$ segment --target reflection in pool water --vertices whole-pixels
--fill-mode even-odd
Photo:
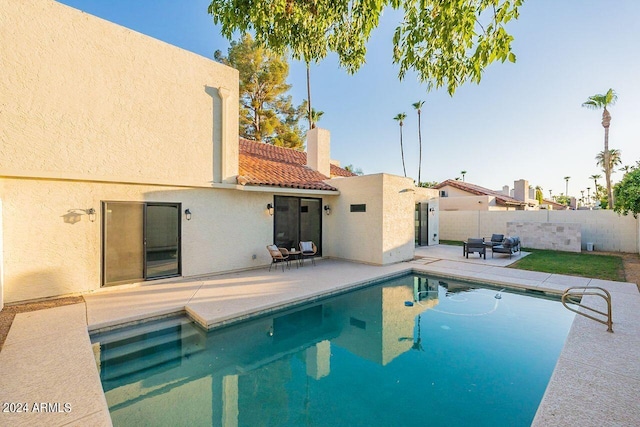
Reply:
[[[254,319],[207,333],[183,318],[168,319],[92,336],[103,385],[114,425],[293,426],[383,426],[530,425],[574,317],[556,301],[453,281],[411,275],[268,317]]]

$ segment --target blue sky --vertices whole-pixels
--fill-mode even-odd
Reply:
[[[631,165],[640,159],[640,27],[640,0],[527,0],[522,8],[519,20],[511,22],[507,28],[515,38],[513,49],[518,58],[516,63],[493,64],[486,70],[480,85],[466,83],[451,97],[442,89],[429,92],[411,74],[399,82],[396,66],[392,64],[392,34],[401,16],[392,10],[386,11],[368,46],[367,64],[354,76],[339,68],[333,55],[311,69],[312,105],[325,113],[318,125],[332,132],[332,157],[370,173],[385,172],[402,175],[398,124],[392,118],[401,111],[408,115],[404,128],[405,157],[408,175],[417,179],[418,161],[417,117],[411,104],[419,100],[425,100],[422,116],[423,155],[422,181],[439,181],[460,176],[460,170],[467,170],[466,181],[497,190],[521,178],[544,188],[544,195],[565,193],[565,176],[570,176],[569,194],[580,197],[580,191],[594,186],[588,176],[601,172],[595,163],[595,155],[603,149],[603,129],[600,123],[602,113],[580,107],[589,96],[613,88],[620,95],[617,104],[611,108],[610,148],[621,149],[623,164]],[[206,13],[208,2],[204,0],[60,0],[60,2],[209,58],[219,49],[226,53],[229,44]],[[289,79],[294,100],[301,102],[306,96],[304,63],[291,62]],[[622,172],[613,173],[613,182],[622,178]]]

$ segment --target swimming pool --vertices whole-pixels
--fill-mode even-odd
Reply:
[[[574,316],[557,301],[453,280],[444,280],[420,275],[408,275],[319,302],[207,332],[183,318],[171,318],[92,336],[103,386],[114,425],[196,425],[285,426],[316,425],[383,426],[530,425],[560,353]]]

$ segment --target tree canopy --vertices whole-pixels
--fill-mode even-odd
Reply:
[[[388,7],[403,11],[403,18],[396,28],[393,38],[392,61],[399,65],[399,77],[403,79],[408,71],[414,71],[421,82],[426,83],[428,89],[443,87],[452,95],[459,86],[469,80],[479,84],[484,69],[495,60],[516,62],[511,47],[513,37],[505,31],[505,25],[513,19],[517,19],[523,0],[266,0],[257,1],[237,0],[212,0],[207,10],[216,24],[222,24],[222,34],[231,40],[236,32],[253,32],[258,42],[281,54],[289,51],[293,57],[307,63],[322,61],[331,51],[337,54],[340,64],[349,73],[354,73],[365,63],[366,47],[372,31],[378,26],[384,10]]]
[[[287,94],[291,86],[285,82],[288,76],[289,68],[286,58],[267,49],[258,44],[249,34],[245,34],[239,41],[232,41],[228,50],[228,54],[225,58],[219,50],[215,52],[214,57],[218,61],[236,68],[239,72],[240,126],[240,136],[245,138],[269,143],[280,146],[299,149],[303,147],[304,132],[299,125],[299,120],[304,115],[306,103],[296,107],[292,103],[292,97]]]
[[[635,169],[625,175],[621,182],[615,185],[614,190],[614,211],[623,215],[628,215],[628,213],[632,213],[636,219],[640,210],[640,169]]]

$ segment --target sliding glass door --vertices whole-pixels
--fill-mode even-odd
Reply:
[[[295,197],[275,196],[274,201],[275,210],[274,217],[274,243],[279,247],[283,247],[288,249],[295,248],[299,248],[299,241],[313,241],[316,245],[318,249],[318,255],[321,255],[322,217],[322,200],[313,198],[301,198]]]
[[[103,202],[103,285],[105,286],[179,275],[181,271],[180,258],[180,204],[172,203]]]

